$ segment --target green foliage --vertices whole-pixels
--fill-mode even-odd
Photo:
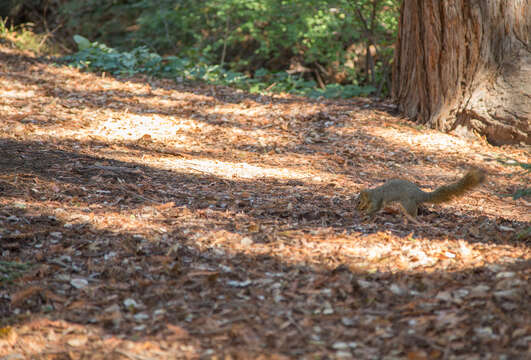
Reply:
[[[28,270],[31,266],[26,263],[13,262],[7,261],[0,261],[0,284],[13,282],[16,279],[22,276],[24,272]]]
[[[17,26],[7,25],[7,19],[0,18],[0,39],[21,50],[28,50],[38,54],[46,54],[52,52],[52,50],[47,43],[47,35],[37,34],[33,31],[33,24],[28,23]]]
[[[63,24],[63,34],[67,36],[74,34],[82,34],[86,37],[108,43],[125,48],[131,47],[129,34],[131,34],[130,27],[135,25],[135,21],[140,14],[141,9],[136,8],[140,0],[75,0],[73,1],[62,1],[55,15]],[[153,5],[155,8],[158,1],[154,1]]]
[[[348,85],[344,86],[336,84],[327,85],[324,89],[316,88],[316,82],[282,72],[272,72],[263,68],[256,71],[253,78],[242,73],[223,69],[220,65],[211,65],[204,61],[192,61],[188,59],[174,56],[163,57],[150,51],[147,47],[141,46],[127,52],[121,52],[98,42],[92,42],[80,35],[75,35],[74,39],[80,50],[76,53],[61,59],[73,66],[90,71],[100,71],[122,76],[129,76],[140,73],[161,77],[176,78],[177,80],[204,81],[215,84],[231,85],[255,93],[268,91],[273,92],[284,92],[314,97],[321,97],[331,98],[361,96],[369,94],[374,89],[368,86],[362,87],[354,85]]]
[[[55,34],[67,39],[68,46],[75,46],[70,40],[74,34],[81,34],[86,38],[117,50],[121,55],[113,59],[117,71],[137,71],[136,64],[147,53],[160,54],[165,58],[174,56],[207,66],[218,64],[224,69],[210,69],[224,78],[225,71],[243,73],[250,79],[260,69],[267,69],[270,78],[281,77],[270,83],[276,91],[298,91],[321,96],[341,96],[371,94],[382,95],[389,93],[393,44],[396,36],[400,0],[157,0],[74,0],[70,1],[6,0],[0,7],[16,23],[32,21],[37,24],[35,28],[48,35]],[[260,89],[264,81],[258,77],[252,89]],[[307,90],[316,86],[307,86],[314,80],[319,88],[314,91]],[[110,63],[112,56],[108,53],[105,61]],[[127,69],[126,62],[135,64]],[[347,87],[337,87],[338,83]]]
[[[496,160],[502,164],[506,166],[514,166],[522,168],[525,172],[523,174],[519,174],[522,178],[523,181],[529,182],[529,179],[525,177],[531,173],[531,163],[523,163],[513,159],[500,159],[500,158]],[[531,196],[531,187],[524,187],[518,189],[511,195],[515,200],[520,198],[525,197]]]
[[[513,195],[513,199],[515,199],[515,200],[520,198],[523,197],[531,196],[531,188],[520,188],[522,189],[517,189]]]
[[[382,84],[378,90],[387,91],[390,65],[393,53],[391,45],[397,32],[398,0],[160,0],[155,2],[150,0],[89,0],[65,2],[60,11],[66,22],[65,27],[88,38],[97,40],[119,50],[126,51],[133,48],[146,47],[155,53],[176,56],[207,64],[220,64],[226,69],[251,75],[262,67],[272,72],[285,71],[292,65],[300,65],[308,70],[292,80],[285,90],[301,87],[300,81],[318,80],[314,77],[316,71],[320,73],[321,94],[325,95],[337,92],[337,87],[325,85],[339,83],[352,86],[344,94],[366,93],[370,89],[376,91],[375,84]],[[377,46],[377,53],[370,70],[366,69],[364,52],[369,44]],[[373,85],[367,87],[357,85]]]
[[[506,166],[515,166],[520,167],[525,170],[528,175],[531,171],[531,163],[523,163],[513,159],[503,160],[505,159],[497,159],[498,162]]]
[[[528,228],[524,229],[517,234],[516,237],[518,239],[527,239],[531,238],[531,227],[526,227]]]

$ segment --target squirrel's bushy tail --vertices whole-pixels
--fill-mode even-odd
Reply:
[[[432,192],[427,193],[427,198],[426,202],[435,203],[440,203],[448,201],[463,194],[464,193],[482,183],[485,179],[485,173],[478,169],[470,169],[459,181],[446,185],[441,186],[436,189]]]

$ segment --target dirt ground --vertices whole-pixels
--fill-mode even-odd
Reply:
[[[529,176],[514,161],[530,163],[529,149],[515,147],[493,148],[480,139],[468,140],[421,128],[395,114],[393,105],[361,98],[341,101],[313,100],[286,95],[259,96],[223,87],[144,78],[118,79],[102,74],[85,74],[0,46],[0,359],[379,359],[531,359],[531,238],[524,236],[531,223],[529,199],[508,196],[530,183]],[[488,178],[485,184],[452,203],[422,207],[416,224],[409,222],[393,205],[380,212],[373,221],[365,221],[354,207],[357,192],[393,177],[409,179],[427,190],[457,179],[471,166],[483,168]]]

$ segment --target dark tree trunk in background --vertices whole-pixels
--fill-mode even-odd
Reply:
[[[403,0],[393,72],[393,96],[403,114],[418,122],[440,130],[462,132],[466,129],[484,136],[493,144],[531,143],[531,0]]]

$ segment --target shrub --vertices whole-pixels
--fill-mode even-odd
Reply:
[[[75,54],[63,57],[61,61],[66,62],[73,66],[91,71],[100,71],[122,76],[129,76],[139,73],[147,74],[153,76],[174,78],[180,81],[204,81],[215,84],[231,85],[254,93],[267,91],[274,92],[284,92],[315,97],[323,96],[329,98],[360,96],[366,95],[375,89],[368,86],[363,87],[352,85],[343,86],[336,84],[328,85],[323,89],[316,88],[316,82],[305,80],[301,76],[291,75],[286,72],[273,72],[263,69],[259,69],[252,78],[240,72],[226,70],[218,65],[211,65],[204,61],[192,61],[188,59],[174,56],[163,57],[151,51],[146,47],[138,47],[129,52],[125,51],[121,52],[98,42],[92,42],[77,34],[74,38],[80,50]]]

